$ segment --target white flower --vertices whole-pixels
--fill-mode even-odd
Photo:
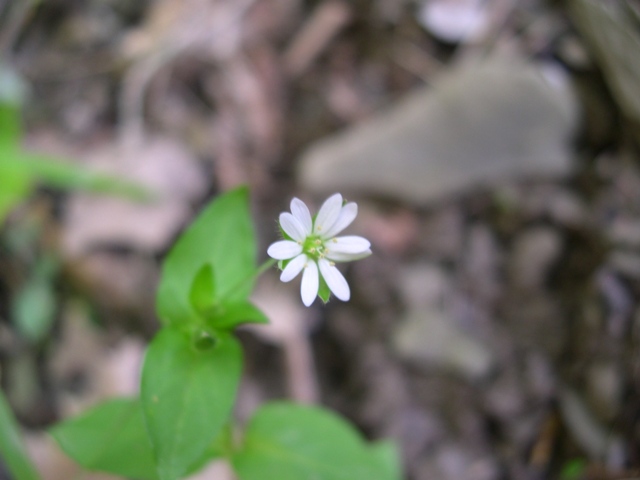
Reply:
[[[281,261],[288,260],[280,278],[284,282],[289,282],[302,271],[301,295],[304,305],[310,306],[318,294],[320,286],[320,275],[333,294],[341,300],[346,301],[350,299],[350,289],[344,277],[335,266],[335,262],[342,262],[363,259],[371,254],[369,241],[359,236],[348,236],[336,237],[336,235],[350,225],[357,215],[357,206],[354,202],[343,204],[343,197],[337,193],[326,199],[314,220],[304,202],[295,197],[291,202],[291,212],[281,212],[279,219],[280,225],[285,234],[286,239],[273,243],[267,250],[268,256]]]

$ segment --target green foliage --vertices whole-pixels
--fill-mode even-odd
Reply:
[[[26,452],[20,436],[18,425],[4,396],[0,390],[0,455],[4,463],[15,480],[39,480],[40,476],[32,464]]]
[[[140,400],[115,400],[97,407],[79,418],[67,421],[53,429],[52,433],[64,450],[86,468],[147,480],[177,480],[216,457],[225,455],[233,465],[240,480],[298,480],[306,477],[321,480],[399,480],[401,476],[397,452],[391,443],[367,444],[352,426],[337,416],[323,409],[280,402],[261,407],[251,420],[239,446],[233,444],[233,427],[229,422],[242,370],[242,350],[231,329],[243,322],[267,322],[266,316],[248,301],[256,276],[274,262],[269,262],[258,270],[255,265],[255,240],[249,210],[247,189],[241,188],[216,198],[182,235],[165,260],[158,295],[158,311],[164,325],[147,349],[142,371]]]
[[[160,318],[167,325],[197,323],[204,312],[209,324],[215,328],[217,319],[227,315],[226,324],[238,322],[229,312],[239,312],[238,305],[246,306],[248,297],[252,290],[256,271],[256,243],[248,203],[248,189],[239,188],[219,197],[206,208],[183,234],[172,249],[165,260],[158,294],[157,307]],[[213,298],[203,298],[213,292]],[[211,265],[210,271],[206,266]]]
[[[561,480],[576,480],[583,477],[584,474],[587,467],[587,462],[583,459],[578,458],[569,461],[564,464],[561,470],[560,477]]]
[[[391,441],[386,440],[375,442],[370,446],[370,450],[374,458],[374,462],[378,462],[379,468],[383,473],[380,478],[387,478],[390,480],[400,480],[402,476],[402,467],[397,447],[395,443]]]
[[[17,163],[6,160],[2,160],[2,156],[7,153],[0,143],[0,225],[10,210],[27,197],[31,190],[31,180],[28,174]]]
[[[263,406],[250,421],[241,447],[233,456],[232,461],[235,470],[241,480],[263,480],[267,478],[282,480],[298,480],[304,478],[313,478],[317,480],[398,480],[401,474],[397,471],[397,460],[391,459],[392,451],[387,447],[370,447],[349,424],[334,414],[319,408],[278,402]]]
[[[0,64],[0,226],[10,210],[29,196],[35,184],[42,183],[56,188],[85,190],[97,193],[120,195],[139,200],[149,199],[149,194],[140,187],[128,182],[102,175],[96,174],[66,163],[59,159],[27,152],[21,148],[22,132],[20,111],[21,99],[16,90],[21,90],[14,86],[17,80],[7,81],[6,67]]]
[[[215,342],[206,349],[196,349],[191,337],[182,330],[166,326],[156,337],[148,348],[144,362],[141,386],[141,396],[147,427],[155,455],[159,475],[162,480],[173,480],[185,474],[193,463],[197,461],[218,435],[228,418],[234,403],[241,372],[242,355],[239,343],[231,334],[218,334],[214,336]]]
[[[104,403],[78,416],[57,425],[49,431],[64,451],[86,469],[101,471],[142,480],[154,480],[158,479],[151,447],[144,423],[140,402],[136,399],[116,399]]]
[[[217,329],[230,329],[242,323],[258,323],[265,324],[269,322],[268,318],[264,314],[264,313],[248,301],[239,301],[241,302],[230,303],[228,302],[221,305],[217,310],[214,317],[212,317],[212,326]]]
[[[205,315],[207,311],[214,307],[215,295],[215,290],[213,269],[210,264],[205,264],[197,272],[191,286],[189,294],[189,298],[191,306],[198,314]]]
[[[34,343],[41,341],[49,332],[54,320],[56,301],[53,285],[54,278],[57,271],[57,265],[54,259],[50,257],[44,257],[38,261],[30,277],[14,299],[12,305],[13,317],[18,330],[25,338]]]

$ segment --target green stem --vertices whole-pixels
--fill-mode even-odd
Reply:
[[[246,277],[242,279],[223,297],[220,300],[221,303],[230,295],[239,288],[243,285],[248,282],[253,281],[259,276],[274,265],[276,264],[277,260],[273,259],[267,260],[261,265],[251,274]]]
[[[277,260],[273,259],[268,259],[270,260],[266,260],[263,264],[259,266],[254,275],[256,278],[277,263]]]

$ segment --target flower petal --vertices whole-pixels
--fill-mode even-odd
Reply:
[[[368,248],[367,250],[356,254],[344,253],[328,251],[326,255],[326,258],[332,261],[337,262],[346,262],[358,260],[365,258],[371,255],[372,251]]]
[[[326,200],[321,207],[316,217],[314,224],[314,233],[321,234],[331,229],[335,223],[342,209],[342,197],[338,192]]]
[[[371,245],[367,239],[359,236],[343,236],[327,240],[325,243],[326,248],[331,252],[356,254],[363,252],[369,249]]]
[[[280,280],[284,282],[289,282],[295,278],[296,278],[307,262],[307,256],[304,254],[298,256],[289,262],[280,275]]]
[[[343,301],[348,301],[350,297],[350,289],[348,283],[338,269],[325,259],[320,259],[319,263],[320,271],[330,290],[337,298]]]
[[[280,225],[286,234],[290,236],[293,240],[303,242],[307,235],[304,227],[299,220],[295,218],[292,214],[287,212],[280,213],[279,219]]]
[[[311,305],[317,296],[319,287],[319,281],[318,268],[315,261],[309,260],[304,267],[301,285],[301,297],[304,304],[307,307]]]
[[[339,233],[352,223],[357,215],[358,210],[357,203],[351,202],[342,207],[337,219],[331,228],[323,233],[323,237],[328,238],[333,237]]]
[[[313,225],[312,218],[310,212],[308,208],[304,202],[297,198],[293,198],[290,205],[293,216],[301,223],[305,230],[306,236],[311,234]]]
[[[288,240],[283,240],[274,243],[270,245],[266,253],[271,257],[278,260],[283,260],[290,259],[298,255],[302,252],[302,246],[295,242]]]

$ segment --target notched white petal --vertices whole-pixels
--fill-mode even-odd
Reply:
[[[314,224],[314,233],[322,235],[333,227],[339,215],[342,208],[342,194],[336,193],[326,200],[321,207],[316,217]]]
[[[371,245],[367,239],[359,236],[344,236],[331,239],[326,241],[326,246],[331,252],[355,254],[363,252],[369,249]]]
[[[311,260],[308,260],[304,268],[301,285],[301,297],[304,305],[308,307],[312,304],[318,294],[319,284],[318,268],[315,262]]]
[[[297,241],[303,241],[307,237],[304,226],[290,213],[286,212],[281,213],[279,218],[280,224],[283,230],[293,239]]]
[[[356,203],[350,202],[341,208],[341,210],[337,219],[331,228],[327,231],[323,233],[324,238],[329,238],[333,237],[349,226],[357,216],[358,208]]]
[[[368,249],[364,251],[356,254],[344,253],[328,251],[326,255],[326,258],[332,261],[337,262],[346,262],[359,260],[367,257],[371,255],[372,251]]]
[[[319,262],[320,271],[330,290],[337,298],[343,301],[348,301],[350,297],[350,289],[348,283],[338,269],[325,259],[321,259]]]
[[[298,255],[302,252],[302,246],[295,242],[288,240],[283,240],[274,243],[270,245],[266,253],[271,257],[278,260],[283,260],[290,259]]]
[[[290,205],[291,211],[293,215],[301,224],[305,230],[305,236],[311,234],[313,225],[312,218],[309,210],[305,203],[301,200],[297,198],[293,198]]]
[[[288,282],[297,276],[304,267],[308,260],[305,254],[301,254],[294,258],[290,261],[282,272],[280,278],[280,280],[284,282]]]

